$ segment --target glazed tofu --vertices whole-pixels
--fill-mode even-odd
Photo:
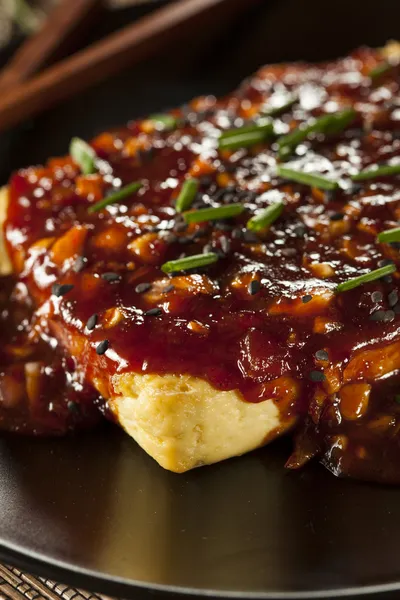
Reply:
[[[89,145],[75,138],[69,156],[14,173],[1,198],[5,245],[0,266],[4,274],[11,270],[36,308],[32,326],[41,339],[57,340],[84,378],[100,393],[112,417],[162,466],[177,473],[251,451],[298,425],[312,422],[316,435],[323,415],[329,413],[330,430],[322,435],[349,437],[355,421],[372,419],[386,409],[373,402],[375,382],[395,375],[400,368],[397,300],[399,255],[397,248],[379,239],[379,234],[396,226],[400,212],[397,125],[399,83],[398,48],[394,43],[382,51],[362,49],[345,58],[323,65],[290,64],[264,67],[231,95],[221,100],[208,96],[194,100],[186,107],[130,123],[126,127],[99,135]],[[317,434],[312,454],[323,451],[323,443]],[[387,168],[372,175],[378,164]]]

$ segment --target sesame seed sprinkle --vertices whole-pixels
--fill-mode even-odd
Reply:
[[[65,295],[71,291],[74,287],[74,285],[70,284],[54,284],[52,287],[52,294],[56,296],[57,297],[61,297]]]
[[[93,314],[88,320],[86,325],[87,329],[91,331],[92,330],[95,328],[98,322],[98,316],[97,314]]]
[[[162,313],[163,312],[161,308],[156,307],[151,309],[150,309],[145,312],[145,316],[160,316]]]
[[[112,272],[105,272],[107,273],[103,273],[101,276],[102,279],[108,282],[112,282],[119,281],[121,278],[119,274]]]
[[[150,290],[152,286],[150,283],[144,283],[146,282],[138,284],[135,288],[135,292],[139,294],[145,293],[146,292]]]
[[[318,360],[325,361],[329,360],[329,356],[327,352],[324,350],[318,350],[315,354],[316,359]]]
[[[109,341],[106,339],[105,339],[98,344],[96,348],[96,352],[98,355],[102,355],[105,354],[105,353],[109,347]]]
[[[248,292],[250,295],[254,295],[258,293],[260,291],[261,287],[260,282],[257,280],[251,280],[248,286]]]
[[[311,381],[316,382],[321,382],[325,380],[325,374],[320,371],[312,370],[309,375]]]

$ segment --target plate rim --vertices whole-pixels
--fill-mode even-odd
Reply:
[[[395,592],[400,591],[400,580],[394,582],[353,587],[339,588],[335,590],[320,590],[293,592],[258,592],[204,589],[166,584],[158,584],[144,581],[127,579],[108,575],[82,567],[77,566],[61,560],[49,557],[42,553],[29,550],[17,544],[0,540],[0,558],[2,562],[21,569],[31,571],[35,575],[71,585],[101,594],[110,594],[115,597],[131,598],[137,600],[137,593],[160,593],[177,594],[181,596],[216,598],[220,599],[227,598],[246,600],[304,600],[344,598],[352,598],[367,595]]]

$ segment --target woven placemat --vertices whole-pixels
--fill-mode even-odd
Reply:
[[[45,578],[33,576],[11,566],[0,565],[0,600],[94,600],[113,600],[109,597],[76,589],[64,584],[59,584],[51,580]]]

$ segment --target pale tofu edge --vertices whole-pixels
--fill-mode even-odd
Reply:
[[[210,464],[254,450],[290,428],[292,423],[281,421],[279,410],[273,401],[268,399],[254,404],[245,401],[238,390],[222,391],[216,389],[203,379],[186,375],[145,375],[132,373],[114,376],[112,383],[115,395],[107,399],[119,424],[140,446],[164,468],[174,472],[181,473],[198,466]],[[0,275],[12,273],[12,267],[6,252],[2,233],[8,202],[8,191],[6,187],[0,189]],[[99,389],[104,387],[98,382]]]

